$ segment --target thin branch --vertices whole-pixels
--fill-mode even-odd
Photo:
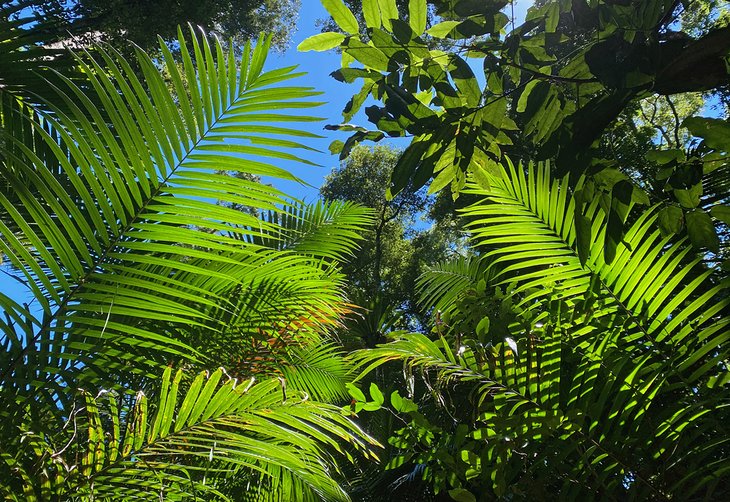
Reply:
[[[674,116],[675,121],[674,134],[675,139],[676,143],[676,148],[681,148],[680,136],[679,138],[680,119],[678,113],[674,104],[669,95],[664,95],[665,98]]]
[[[574,83],[578,84],[585,83],[601,83],[596,77],[590,78],[565,77],[563,76],[546,74],[526,67],[514,62],[503,62],[508,65],[529,73],[534,76],[534,78],[560,83]]]

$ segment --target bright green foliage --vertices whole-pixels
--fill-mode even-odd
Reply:
[[[233,50],[192,31],[179,35],[180,65],[161,43],[162,59],[157,62],[138,50],[139,72],[112,48],[72,56],[84,79],[74,82],[59,73],[34,100],[20,78],[13,87],[0,87],[3,106],[0,135],[0,249],[11,277],[26,287],[32,302],[22,304],[0,291],[0,493],[14,500],[61,498],[148,499],[239,496],[234,481],[249,483],[249,496],[272,500],[348,499],[333,477],[337,471],[333,453],[362,448],[372,441],[328,402],[344,397],[349,367],[327,333],[342,315],[342,280],[337,261],[351,253],[370,213],[350,203],[307,207],[289,201],[275,188],[252,181],[250,174],[296,179],[274,164],[278,158],[303,161],[293,151],[308,147],[296,140],[315,136],[291,124],[317,120],[295,111],[315,105],[313,89],[292,86],[293,67],[263,72],[269,42],[264,36],[237,59]],[[17,45],[8,57],[30,72],[38,61],[20,57],[24,47]],[[228,176],[234,170],[248,176]]]
[[[423,465],[434,490],[448,490],[454,500],[501,497],[539,499],[558,493],[569,499],[665,499],[679,496],[686,500],[726,497],[729,462],[727,453],[728,345],[729,335],[727,284],[693,258],[686,241],[672,242],[655,230],[656,208],[644,212],[629,228],[611,263],[607,263],[602,246],[609,222],[598,198],[585,198],[585,178],[571,191],[566,180],[552,179],[548,167],[530,165],[526,171],[510,166],[498,175],[488,175],[488,183],[470,183],[466,188],[481,200],[465,210],[474,244],[483,251],[479,262],[444,266],[423,278],[424,298],[447,314],[437,319],[435,340],[423,334],[397,334],[392,342],[356,355],[364,375],[387,361],[400,360],[412,371],[423,371],[426,388],[418,411],[410,409],[404,415],[408,424],[390,439],[402,451],[397,464]],[[464,298],[497,288],[490,302],[468,304],[480,314],[463,318]],[[507,334],[493,331],[492,325],[503,323],[512,315]],[[486,318],[475,325],[471,317]],[[461,271],[457,277],[444,271]]]
[[[714,195],[711,179],[701,179],[715,169],[725,170],[726,160],[698,154],[687,161],[664,166],[661,172],[639,152],[632,156],[611,147],[611,136],[622,116],[661,102],[663,118],[652,116],[644,122],[659,126],[674,148],[685,147],[693,127],[680,121],[699,107],[679,105],[691,101],[685,93],[713,92],[719,97],[730,80],[726,58],[730,47],[730,34],[724,2],[669,2],[658,0],[631,2],[575,2],[555,0],[534,3],[521,26],[510,22],[509,1],[481,2],[466,0],[430,2],[440,22],[428,27],[422,21],[431,13],[425,1],[410,0],[407,19],[396,10],[394,2],[364,2],[358,36],[350,25],[354,16],[348,13],[347,35],[340,44],[343,67],[332,74],[338,80],[362,85],[344,109],[342,130],[352,131],[351,118],[370,96],[381,103],[364,109],[375,131],[358,128],[347,142],[381,139],[384,135],[414,138],[399,161],[390,185],[394,194],[410,184],[416,188],[429,184],[433,192],[449,187],[455,196],[463,189],[469,174],[478,175],[482,169],[493,170],[506,159],[553,160],[559,175],[572,172],[574,182],[580,176],[620,168],[635,177],[652,196],[672,207],[686,207],[682,221],[663,230],[687,227],[694,246],[718,254],[727,228],[710,218],[707,208],[696,208],[703,193]],[[618,223],[626,218],[620,208],[613,209],[605,246],[609,261],[625,227]],[[475,63],[484,67],[483,80],[475,75]],[[669,115],[674,123],[673,132],[663,127]],[[617,207],[625,204],[608,186]],[[332,147],[348,154],[341,141]],[[715,237],[710,236],[708,221],[713,224]],[[660,182],[672,176],[669,186]],[[437,48],[433,39],[445,41]],[[688,199],[684,191],[694,192]]]
[[[290,394],[282,401],[280,383],[276,378],[256,383],[254,378],[241,382],[225,377],[221,368],[209,375],[200,373],[185,392],[179,387],[184,376],[182,369],[174,374],[169,367],[163,375],[158,399],[150,400],[142,391],[130,399],[105,390],[95,396],[86,391],[80,391],[68,425],[57,437],[65,447],[58,451],[42,437],[26,431],[24,451],[36,472],[24,470],[22,465],[5,458],[15,471],[4,480],[13,486],[12,478],[24,478],[28,483],[14,493],[17,500],[49,500],[53,496],[83,498],[158,500],[161,492],[167,501],[200,496],[210,499],[224,496],[216,487],[216,483],[201,481],[195,472],[214,474],[222,469],[246,469],[241,473],[271,470],[275,465],[284,475],[265,484],[265,493],[285,499],[313,493],[323,500],[342,500],[345,495],[320,461],[323,447],[340,450],[337,437],[365,446],[337,407],[307,401],[304,394]],[[120,406],[120,397],[128,403],[128,408]],[[325,428],[331,435],[320,434],[319,428]]]

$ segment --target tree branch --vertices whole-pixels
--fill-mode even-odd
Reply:
[[[662,52],[661,59],[662,65],[657,74],[653,91],[662,95],[669,95],[678,93],[709,90],[730,82],[730,76],[726,67],[725,58],[730,51],[730,26],[713,31],[701,38],[693,41],[678,49],[676,44],[672,43],[661,44]]]

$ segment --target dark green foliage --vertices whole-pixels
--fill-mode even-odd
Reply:
[[[108,42],[126,51],[131,41],[148,51],[156,51],[158,35],[168,41],[175,41],[177,33],[177,26],[191,24],[218,35],[225,39],[231,38],[240,44],[257,37],[262,32],[274,33],[274,46],[282,50],[286,48],[293,33],[300,4],[299,0],[194,0],[172,1],[83,0],[61,1],[16,0],[27,10],[35,13],[46,22],[54,22],[54,29],[62,37],[67,33],[83,44],[99,41]]]
[[[349,281],[348,290],[352,301],[364,310],[360,313],[355,313],[347,329],[348,333],[362,339],[366,345],[372,347],[382,341],[385,333],[393,328],[416,324],[425,319],[414,296],[415,282],[426,265],[431,265],[446,258],[455,242],[454,233],[437,226],[427,229],[416,228],[425,225],[419,221],[432,202],[427,196],[424,189],[414,190],[407,188],[389,199],[386,189],[401,152],[387,147],[377,146],[371,149],[359,146],[354,148],[343,164],[328,175],[319,192],[325,200],[344,200],[359,203],[374,210],[373,226],[365,233],[359,252],[342,268]]]

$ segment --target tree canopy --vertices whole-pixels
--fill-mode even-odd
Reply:
[[[672,97],[683,92],[711,92],[723,103],[728,82],[727,55],[730,42],[727,12],[723,2],[690,2],[650,0],[635,2],[554,1],[538,3],[529,10],[525,22],[517,27],[503,9],[509,2],[431,1],[439,22],[427,27],[429,10],[425,1],[409,2],[407,16],[401,18],[396,1],[362,2],[363,24],[335,0],[323,2],[342,32],[319,34],[302,43],[300,48],[321,50],[337,46],[343,53],[343,67],[332,74],[338,80],[363,83],[361,89],[346,106],[343,116],[347,122],[370,96],[383,103],[364,110],[378,130],[357,129],[347,142],[332,146],[346,154],[353,142],[411,135],[415,138],[399,161],[391,185],[395,194],[411,182],[417,188],[429,182],[432,193],[449,185],[455,195],[465,186],[467,176],[492,171],[508,157],[514,160],[551,160],[558,176],[570,172],[574,183],[583,172],[592,176],[590,186],[604,194],[613,221],[604,245],[609,258],[620,240],[629,199],[644,204],[660,201],[668,207],[662,218],[664,232],[685,229],[696,247],[720,253],[718,234],[723,234],[723,195],[713,194],[715,186],[725,187],[726,169],[722,150],[712,146],[714,137],[727,134],[726,121],[691,117],[682,120]],[[612,132],[623,114],[644,109],[646,98],[670,112],[675,122],[670,139],[681,141],[675,129],[685,127],[682,138],[695,138],[687,146],[689,155],[646,152],[641,165],[628,167],[610,151]],[[636,172],[644,177],[656,170],[654,201],[629,177]],[[703,205],[699,195],[706,191],[719,206]],[[483,67],[483,77],[476,77],[474,59]],[[662,128],[656,114],[645,123]],[[450,42],[434,48],[432,39]],[[585,246],[588,237],[580,233],[579,240]],[[717,218],[714,232],[710,212]],[[348,123],[340,128],[354,130]]]
[[[363,339],[367,347],[382,342],[387,331],[395,328],[414,327],[425,323],[427,313],[420,308],[415,293],[416,280],[426,268],[439,262],[454,254],[459,240],[458,232],[444,228],[428,218],[434,202],[433,197],[427,197],[425,189],[412,190],[408,187],[390,199],[386,195],[387,187],[401,151],[379,145],[372,148],[357,145],[339,168],[335,168],[325,179],[319,193],[325,201],[343,200],[361,204],[374,210],[374,224],[365,234],[358,253],[342,267],[348,279],[347,289],[353,302],[362,308],[364,312],[355,312],[351,322],[345,326],[345,331]]]
[[[82,43],[104,41],[115,45],[118,49],[127,50],[131,41],[148,51],[156,51],[158,36],[173,42],[177,37],[177,27],[191,24],[218,35],[224,40],[232,38],[239,44],[258,37],[261,32],[273,33],[273,45],[281,51],[286,48],[296,27],[297,12],[300,6],[300,0],[168,0],[140,2],[120,0],[53,0],[48,1],[22,0],[16,2],[23,6],[23,15],[34,14],[63,39],[69,34]]]

